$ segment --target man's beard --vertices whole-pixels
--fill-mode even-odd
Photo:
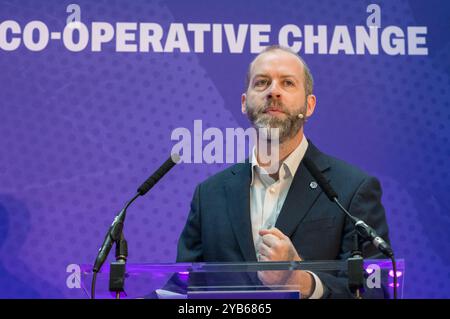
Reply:
[[[255,129],[271,129],[278,128],[278,136],[280,144],[295,136],[303,126],[303,120],[298,118],[299,113],[305,115],[306,105],[296,113],[290,113],[286,107],[281,102],[272,100],[267,102],[264,107],[258,108],[249,107],[248,103],[246,104],[247,116]],[[283,112],[286,118],[280,118],[263,112],[272,107],[274,107]],[[272,135],[268,132],[267,138],[270,140]]]

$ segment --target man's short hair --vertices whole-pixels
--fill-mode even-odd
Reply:
[[[305,95],[307,96],[313,94],[313,84],[314,84],[312,75],[308,66],[306,63],[296,52],[289,48],[278,45],[272,45],[267,47],[254,58],[250,64],[248,68],[246,80],[246,91],[250,84],[251,69],[254,62],[260,55],[269,52],[279,50],[292,54],[298,58],[302,62],[304,71],[304,81]]]

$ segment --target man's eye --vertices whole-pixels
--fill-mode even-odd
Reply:
[[[284,82],[286,86],[294,86],[295,84],[293,81],[289,80],[285,80]]]
[[[258,80],[255,82],[255,86],[258,87],[265,86],[267,84],[267,80],[265,79],[260,79],[262,80]]]

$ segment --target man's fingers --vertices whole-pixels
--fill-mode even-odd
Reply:
[[[265,257],[270,257],[271,250],[270,247],[263,243],[262,242],[258,249],[258,252],[262,255],[267,256]]]
[[[286,236],[278,229],[275,227],[268,229],[262,229],[259,231],[259,235],[262,236],[266,235],[271,234],[279,238],[280,239],[285,239]]]
[[[267,246],[272,247],[276,246],[277,244],[280,240],[279,238],[271,234],[267,234],[263,236],[262,237],[262,243],[266,244]]]

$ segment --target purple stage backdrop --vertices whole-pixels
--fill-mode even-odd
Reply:
[[[405,259],[404,296],[411,298],[450,298],[450,210],[449,183],[450,133],[450,1],[356,1],[352,0],[270,1],[124,1],[62,1],[0,0],[0,255],[0,298],[83,298],[84,294],[72,281],[77,264],[92,263],[112,219],[144,180],[167,158],[177,141],[170,137],[176,128],[187,128],[194,135],[194,120],[201,120],[203,130],[214,127],[224,132],[226,128],[248,127],[248,121],[240,110],[240,96],[244,89],[248,63],[263,46],[279,43],[292,46],[308,63],[315,79],[316,111],[306,126],[306,136],[325,152],[357,165],[380,179],[393,247],[398,257]],[[129,208],[125,231],[129,244],[129,262],[174,262],[176,254],[176,243],[187,216],[194,188],[197,183],[232,163],[207,163],[178,164],[155,188]],[[82,21],[75,27],[67,22]]]

